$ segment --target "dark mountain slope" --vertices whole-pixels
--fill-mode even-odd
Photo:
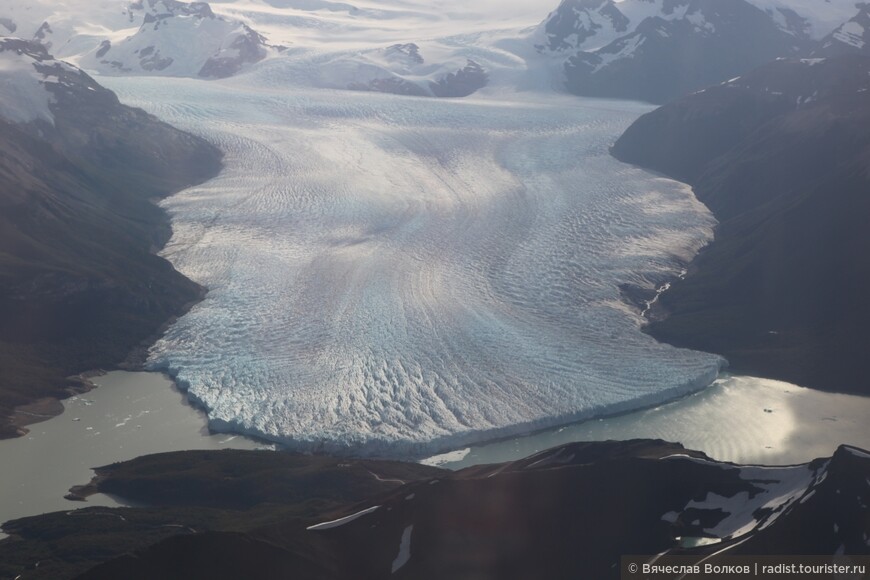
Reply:
[[[12,39],[0,40],[0,51],[15,55],[45,79],[44,86],[52,95],[53,124],[42,120],[14,123],[0,119],[0,369],[0,416],[4,417],[0,435],[10,436],[17,431],[6,422],[15,407],[45,397],[63,397],[68,375],[121,362],[142,340],[154,335],[163,324],[201,294],[202,289],[176,272],[168,262],[152,254],[169,238],[168,218],[151,200],[213,176],[220,168],[220,153],[205,141],[174,129],[142,111],[121,105],[114,94],[98,85],[83,72],[53,60],[39,44]]]
[[[870,394],[870,383],[865,378],[864,358],[870,344],[866,330],[870,317],[867,294],[870,289],[870,231],[866,227],[870,206],[870,58],[858,55],[824,60],[779,60],[736,80],[675,101],[639,119],[616,143],[612,153],[621,160],[652,168],[693,184],[696,194],[720,220],[715,242],[696,259],[689,276],[662,295],[656,319],[647,329],[661,341],[724,354],[735,370],[831,390]]]
[[[625,554],[677,554],[703,556],[733,545],[745,554],[834,554],[868,555],[864,535],[870,528],[870,513],[863,498],[870,473],[870,456],[843,446],[832,458],[798,466],[769,468],[718,463],[678,445],[657,441],[571,443],[513,463],[475,467],[455,473],[438,472],[320,518],[284,519],[245,534],[216,532],[171,537],[145,550],[113,560],[86,573],[81,578],[230,578],[240,575],[259,578],[436,579],[620,578],[620,557]],[[712,544],[698,548],[683,548],[686,538],[705,538]]]
[[[294,557],[294,542],[274,535],[267,544],[253,531],[280,523],[304,532],[306,526],[360,501],[379,498],[407,482],[446,475],[444,470],[412,463],[299,455],[285,452],[224,450],[220,451],[191,451],[156,454],[97,469],[98,474],[91,485],[74,489],[82,496],[97,491],[129,498],[134,504],[151,507],[111,509],[94,507],[77,510],[72,515],[62,512],[19,519],[2,525],[11,538],[0,541],[0,578],[14,578],[20,574],[23,580],[61,580],[76,576],[99,563],[146,548],[171,536],[176,540],[172,544],[156,546],[159,562],[175,562],[175,577],[257,577],[240,571],[251,566],[244,556],[264,562],[265,575],[278,578],[293,578],[283,573],[296,571],[300,578],[318,578],[312,571],[323,569],[323,564],[312,564],[320,549],[309,542],[302,553]],[[149,577],[149,563],[141,560],[137,573]],[[156,571],[150,578],[161,578]]]

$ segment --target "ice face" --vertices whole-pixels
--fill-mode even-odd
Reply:
[[[405,457],[648,404],[706,386],[718,373],[720,358],[661,345],[640,332],[640,317],[620,300],[619,284],[630,283],[651,287],[677,272],[711,236],[713,219],[686,186],[616,162],[606,148],[646,107],[638,104],[585,100],[549,93],[446,101],[375,94],[295,88],[263,90],[255,75],[212,84],[182,79],[103,79],[128,103],[140,105],[172,123],[208,136],[226,152],[226,168],[218,178],[166,200],[175,232],[164,253],[181,272],[211,289],[206,299],[171,327],[151,351],[150,367],[169,370],[208,411],[212,428],[250,433],[303,450]]]

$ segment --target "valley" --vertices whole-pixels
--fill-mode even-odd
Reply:
[[[566,0],[546,8],[532,2],[389,0],[234,0],[188,3],[175,0],[11,0],[0,7],[0,401],[0,463],[16,472],[0,506],[8,516],[0,543],[0,576],[14,578],[489,578],[616,578],[625,554],[687,555],[718,563],[721,554],[825,554],[858,558],[868,555],[866,384],[866,248],[870,7],[847,0]],[[152,372],[101,375],[118,368]]]

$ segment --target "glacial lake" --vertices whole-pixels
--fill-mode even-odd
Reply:
[[[134,373],[117,371],[92,379],[99,388],[63,401],[65,412],[49,420],[27,426],[30,431],[25,437],[0,441],[0,463],[3,467],[0,521],[49,512],[92,506],[120,506],[114,498],[101,494],[91,496],[85,504],[63,499],[71,486],[88,483],[93,475],[92,468],[152,453],[194,449],[258,449],[271,447],[241,436],[209,433],[204,413],[188,404],[186,398],[165,375],[157,373]]]
[[[592,420],[555,429],[462,449],[423,461],[455,470],[477,464],[515,460],[550,447],[572,441],[644,438],[659,438],[682,443],[718,459],[742,463],[794,464],[829,455],[841,442],[870,449],[870,433],[866,428],[866,417],[870,415],[870,398],[820,392],[776,381],[746,377],[724,377],[704,391],[661,406],[609,418]],[[146,454],[189,449],[274,449],[270,446],[241,436],[208,433],[205,414],[187,404],[186,398],[163,374],[113,372],[93,380],[101,387],[63,402],[66,412],[47,421],[28,426],[32,430],[26,437],[0,441],[0,462],[4,466],[3,489],[0,498],[0,521],[54,511],[69,511],[84,507],[121,505],[116,499],[100,494],[90,497],[84,504],[63,499],[70,486],[87,483],[93,475],[92,468]]]

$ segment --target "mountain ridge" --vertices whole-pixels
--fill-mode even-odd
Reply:
[[[870,58],[861,54],[836,58],[775,61],[743,76],[680,99],[638,119],[615,144],[611,152],[621,160],[647,167],[689,182],[700,200],[709,206],[720,221],[713,244],[697,257],[686,279],[675,281],[656,304],[653,321],[646,329],[656,338],[673,344],[724,354],[734,371],[770,377],[825,390],[867,394],[863,361],[867,343],[863,329],[870,318],[863,296],[870,288],[870,272],[856,256],[863,256],[870,246],[861,221],[870,210],[863,194],[869,185],[865,166],[870,156]]]
[[[863,22],[870,26],[866,4],[843,0],[828,3],[823,7],[810,4],[772,0],[737,0],[725,3],[712,0],[606,0],[596,1],[564,0],[540,26],[536,34],[538,51],[563,56],[565,85],[570,92],[581,96],[638,99],[660,104],[679,96],[744,73],[778,57],[830,56],[836,51],[865,51]]]
[[[79,69],[51,58],[43,45],[22,39],[4,38],[0,40],[0,59],[18,64],[16,69],[33,83],[27,96],[45,94],[43,103],[30,117],[0,118],[0,208],[0,321],[0,359],[5,372],[0,379],[0,413],[3,417],[2,436],[13,436],[23,431],[9,422],[16,415],[15,408],[41,399],[66,397],[69,388],[81,389],[81,380],[66,377],[120,363],[139,342],[154,335],[167,320],[179,314],[204,291],[152,252],[166,243],[171,232],[167,216],[152,200],[205,179],[219,171],[221,154],[207,142],[172,128],[140,110],[119,104],[117,97]],[[5,106],[24,97],[9,92],[9,83],[0,88]]]

